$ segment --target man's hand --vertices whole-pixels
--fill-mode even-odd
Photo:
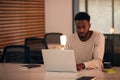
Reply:
[[[85,68],[85,65],[82,63],[75,65],[77,66],[77,70],[81,70]]]

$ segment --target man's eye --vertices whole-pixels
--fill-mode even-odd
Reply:
[[[85,26],[82,26],[83,29],[85,29]]]

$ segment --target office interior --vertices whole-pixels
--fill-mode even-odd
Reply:
[[[64,34],[65,35],[69,35],[75,32],[75,28],[74,17],[76,13],[80,11],[84,11],[89,13],[91,17],[91,30],[95,30],[101,32],[105,35],[105,37],[110,39],[111,41],[112,39],[114,51],[113,52],[115,56],[114,59],[115,65],[120,66],[120,42],[119,44],[120,36],[120,26],[119,28],[120,22],[119,24],[120,16],[119,18],[120,10],[119,12],[120,4],[119,6],[120,1],[118,0],[26,0],[1,0],[0,3],[0,48],[1,52],[4,46],[5,47],[7,45],[16,44],[14,45],[24,44],[24,39],[28,37],[36,37],[43,38],[45,34],[45,33],[54,32],[59,32]]]

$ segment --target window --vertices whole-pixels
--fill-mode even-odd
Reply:
[[[120,16],[120,12],[119,8],[120,10],[120,6],[119,3],[120,5],[120,0],[73,0],[75,1],[74,4],[76,1],[79,2],[79,10],[77,10],[77,12],[80,11],[84,11],[89,13],[91,17],[91,29],[94,30],[104,33],[111,33],[111,28],[114,28],[115,32],[113,33],[120,33],[120,22],[119,24],[120,19],[119,14]],[[76,13],[75,11],[74,13]]]
[[[20,44],[24,44],[24,39],[27,37],[43,37],[45,32],[44,28],[45,24],[44,17],[44,0],[0,0],[0,49],[7,45]]]

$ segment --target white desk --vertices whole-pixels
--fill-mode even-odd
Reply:
[[[29,69],[21,67],[21,66],[25,64],[9,64],[1,63],[0,66],[0,80],[75,80],[80,77],[83,76],[96,76],[96,80],[120,80],[120,68],[118,67],[114,68],[116,69],[116,73],[110,74],[103,72],[102,71],[97,69],[87,70],[83,70],[76,73],[60,72],[45,72],[44,66],[43,65],[40,67],[33,68]]]

